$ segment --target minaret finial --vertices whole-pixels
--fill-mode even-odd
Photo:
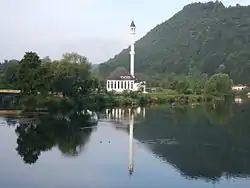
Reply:
[[[136,27],[134,21],[132,21],[130,27]]]

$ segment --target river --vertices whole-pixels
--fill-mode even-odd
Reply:
[[[227,188],[249,187],[250,181],[250,123],[249,119],[250,109],[250,102],[244,102],[240,104],[230,104],[219,103],[215,105],[206,105],[194,107],[174,107],[160,106],[132,109],[116,109],[106,110],[99,114],[99,121],[88,126],[84,118],[80,116],[60,117],[41,116],[13,117],[0,117],[0,146],[1,150],[0,165],[0,188],[32,188],[36,187],[41,188],[83,188],[145,188],[149,187],[194,188],[208,188],[212,187]]]

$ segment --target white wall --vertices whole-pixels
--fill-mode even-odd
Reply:
[[[141,83],[134,83],[134,80],[107,80],[106,83],[106,87],[107,91],[123,92],[127,90],[128,91],[138,91],[142,86],[144,89],[145,92],[145,85],[141,85]],[[111,88],[112,83],[113,81],[113,88]],[[133,87],[131,89],[131,85],[132,83]],[[116,88],[114,88],[115,86],[115,82],[116,84]],[[128,82],[129,84],[129,89],[128,86]],[[125,88],[125,84],[126,82],[126,86]],[[109,81],[109,85],[108,83]],[[119,82],[119,86],[118,84]]]
[[[107,80],[106,85],[107,92],[108,91],[124,92],[126,90],[135,91],[135,87],[134,80]],[[112,85],[113,82],[113,87],[111,87]],[[131,85],[133,86],[131,89]]]
[[[233,85],[232,90],[241,90],[246,89],[246,86],[234,86]]]

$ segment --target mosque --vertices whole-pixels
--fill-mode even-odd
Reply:
[[[107,79],[106,83],[106,87],[107,91],[113,91],[119,93],[126,91],[138,91],[145,92],[146,86],[146,82],[141,80],[137,79],[134,73],[135,45],[135,41],[136,27],[134,22],[133,20],[130,26],[131,43],[130,52],[130,72],[129,72],[124,68],[118,68],[112,73],[110,75]]]

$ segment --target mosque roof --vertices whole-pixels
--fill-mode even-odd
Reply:
[[[107,78],[109,80],[134,80],[135,78],[123,67],[119,67],[115,69]]]

